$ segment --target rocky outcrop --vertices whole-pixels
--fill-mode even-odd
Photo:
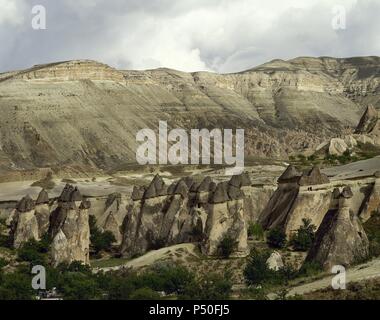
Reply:
[[[261,225],[266,229],[281,228],[289,236],[299,228],[302,224],[302,219],[309,218],[317,227],[322,220],[325,213],[329,207],[331,199],[331,191],[327,190],[313,191],[322,185],[329,183],[328,177],[320,172],[319,167],[314,167],[302,173],[290,165],[278,179],[278,187],[261,213],[258,220]]]
[[[251,183],[247,173],[240,176],[233,176],[230,181],[221,182],[216,185],[209,176],[197,182],[187,178],[183,178],[167,187],[160,176],[155,176],[141,199],[136,197],[137,191],[135,192],[133,204],[131,205],[123,223],[121,252],[126,256],[130,256],[143,253],[150,249],[185,242],[201,242],[202,251],[206,254],[212,255],[217,254],[218,246],[223,237],[230,236],[237,240],[237,246],[235,254],[247,254],[247,239],[246,224],[244,216],[244,194],[241,188],[250,187]]]
[[[348,147],[346,143],[343,139],[338,138],[334,138],[330,140],[328,148],[328,154],[337,156],[342,155],[347,149],[348,151]]]
[[[282,257],[280,253],[276,251],[274,251],[267,260],[266,262],[268,266],[268,268],[275,271],[279,271],[280,269],[284,267],[284,265]]]
[[[373,105],[368,105],[363,115],[360,120],[358,125],[356,128],[355,133],[360,134],[366,134],[371,133],[374,129],[379,119],[378,111],[375,109]]]
[[[306,170],[300,178],[298,182],[300,186],[311,186],[316,185],[327,184],[330,182],[328,177],[320,171],[319,167],[315,166],[310,169],[311,170]]]
[[[120,193],[111,193],[107,198],[105,202],[105,206],[104,211],[98,220],[98,224],[101,230],[113,232],[112,233],[115,237],[116,241],[115,245],[120,245],[122,240],[121,227],[122,223],[127,212],[126,209],[127,204],[124,201]],[[133,193],[131,197],[134,197]]]
[[[371,216],[374,212],[379,211],[380,211],[380,176],[378,177],[377,177],[370,193],[368,197],[365,202],[364,202],[360,212],[360,218],[362,222],[366,222]]]
[[[89,218],[89,209],[90,205],[88,200],[83,201],[82,197],[78,189],[70,185],[66,185],[59,198],[57,208],[51,213],[49,230],[49,234],[52,239],[51,252],[52,262],[54,266],[56,266],[61,263],[70,263],[74,261],[80,261],[84,263],[89,263],[89,247],[90,241]],[[81,203],[77,205],[79,201]]]
[[[349,187],[345,187],[339,196],[338,203],[338,208],[333,208],[328,211],[323,220],[316,234],[315,240],[311,248],[305,261],[308,262],[317,262],[326,270],[330,271],[334,265],[342,265],[346,267],[364,260],[368,257],[369,251],[369,243],[365,232],[360,221],[350,208],[353,194]]]
[[[13,242],[13,247],[17,249],[24,243],[32,239],[39,240],[40,236],[38,221],[35,214],[35,203],[28,194],[20,200],[16,206],[15,212],[11,226],[11,235]]]
[[[47,193],[43,188],[35,201],[28,195],[24,197],[18,202],[14,211],[11,215],[12,219],[11,224],[11,232],[10,232],[13,242],[13,247],[18,248],[24,243],[31,239],[38,240],[48,231],[49,225],[50,210],[49,203],[49,198]]]
[[[190,210],[190,204],[194,196],[190,194],[188,186],[182,179],[168,187],[165,184],[160,176],[156,175],[146,190],[142,199],[136,199],[130,207],[122,225],[122,233],[123,237],[121,247],[121,252],[127,256],[131,256],[144,253],[148,250],[168,245],[184,242],[191,242],[194,238],[199,239],[204,227],[202,221],[198,221],[201,214],[197,211]],[[201,230],[199,235],[193,230],[200,225]]]
[[[44,189],[42,189],[37,198],[35,208],[35,215],[37,219],[38,223],[39,231],[39,236],[41,237],[48,231],[49,225],[50,214],[49,197],[47,191]]]

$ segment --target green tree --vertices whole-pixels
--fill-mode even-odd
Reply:
[[[102,232],[97,226],[96,220],[95,216],[91,215],[89,216],[90,236],[90,240],[91,246],[97,256],[101,251],[110,251],[114,242],[116,242],[115,236],[114,236],[112,232],[108,231],[106,231]]]
[[[264,231],[262,227],[259,223],[253,223],[251,222],[248,227],[247,233],[248,237],[252,237],[256,240],[263,240],[264,238]]]
[[[149,288],[143,287],[145,288],[140,288],[131,293],[130,298],[132,300],[156,300],[160,299],[160,298],[159,294],[155,291]]]
[[[212,274],[208,274],[202,277],[197,281],[187,286],[183,295],[182,294],[182,298],[186,299],[199,300],[225,300],[230,298],[231,291],[232,285],[230,278],[227,276],[222,276],[213,272]]]
[[[311,219],[307,219],[306,218],[302,219],[302,223],[303,223],[292,237],[290,241],[290,243],[296,251],[307,251],[311,246],[314,240],[316,227],[315,225],[311,224]]]
[[[19,260],[24,261],[30,262],[31,265],[41,265],[45,266],[49,263],[48,262],[46,243],[42,241],[37,241],[33,239],[30,239],[30,240],[26,242],[17,250],[18,258]]]
[[[267,242],[269,246],[276,248],[284,248],[286,245],[286,235],[284,231],[282,229],[278,228],[275,228],[270,230],[267,236]]]
[[[230,236],[227,236],[223,237],[219,244],[218,248],[218,252],[221,257],[225,258],[229,258],[232,253],[233,253],[237,246],[237,241],[231,237]]]
[[[35,298],[35,293],[31,285],[31,275],[25,272],[25,270],[19,269],[15,272],[1,275],[0,290],[0,300],[31,300]]]
[[[270,255],[270,251],[263,251],[261,252],[254,248],[253,248],[250,253],[247,264],[244,270],[244,276],[248,285],[261,285],[268,282],[272,282],[275,277],[275,272],[269,268],[267,262],[266,262]]]

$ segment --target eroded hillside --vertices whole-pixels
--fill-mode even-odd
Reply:
[[[366,105],[371,102],[378,110],[380,106],[379,92],[379,81],[380,58],[376,57],[345,59],[321,58],[299,58],[287,61],[276,60],[250,70],[234,74],[218,74],[203,72],[187,73],[166,69],[139,71],[120,71],[95,61],[81,60],[39,65],[26,70],[0,74],[0,106],[2,115],[0,119],[0,169],[3,173],[13,170],[60,166],[74,167],[84,171],[90,169],[111,169],[127,162],[135,162],[136,134],[140,128],[158,129],[158,120],[167,120],[170,127],[197,128],[245,128],[246,156],[285,158],[291,153],[314,147],[326,139],[340,135],[344,129],[355,127]]]

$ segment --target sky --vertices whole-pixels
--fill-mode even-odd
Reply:
[[[75,59],[91,59],[106,63],[118,69],[148,69],[165,67],[186,71],[206,70],[222,73],[242,71],[274,59],[290,59],[299,56],[327,56],[342,57],[380,55],[380,0],[200,0],[23,0],[0,0],[0,72],[26,68],[36,64]],[[37,15],[31,11],[35,5],[42,5],[46,10],[46,29],[33,29],[31,20]]]

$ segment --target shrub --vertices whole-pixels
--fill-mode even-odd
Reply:
[[[275,284],[281,282],[282,278],[281,274],[273,270],[269,269],[267,262],[266,262],[270,256],[270,251],[263,251],[261,252],[255,249],[252,249],[245,269],[244,270],[244,276],[246,281],[248,285],[254,285]]]
[[[202,277],[197,281],[187,286],[183,295],[182,298],[196,300],[224,300],[229,299],[231,292],[232,284],[228,276],[223,276],[218,274],[212,273],[213,274],[208,274]]]
[[[140,288],[135,291],[130,295],[130,299],[133,300],[158,300],[160,297],[158,293],[149,288],[143,287],[145,288]]]
[[[19,260],[24,261],[30,262],[31,265],[47,265],[48,261],[47,260],[47,256],[46,254],[48,250],[44,241],[37,241],[33,239],[31,239],[23,244],[17,251]]]
[[[100,291],[94,276],[90,274],[84,274],[80,272],[68,272],[63,275],[62,285],[59,289],[63,294],[65,299],[74,300],[87,300],[94,299],[100,296]]]
[[[371,216],[363,225],[364,229],[366,233],[370,244],[369,249],[370,256],[374,257],[379,256],[380,256],[380,211],[374,211]]]
[[[247,234],[248,232],[248,237],[252,237],[256,240],[263,240],[264,238],[264,231],[262,227],[259,223],[253,223],[251,222],[248,227]]]
[[[103,232],[98,228],[96,224],[96,220],[95,216],[91,215],[89,216],[90,234],[90,238],[91,246],[94,251],[96,255],[98,255],[100,251],[110,251],[112,247],[112,244],[117,241],[116,240],[112,232],[108,231]]]
[[[316,226],[312,224],[310,219],[304,219],[306,218],[302,219],[303,225],[301,225],[297,231],[292,237],[290,241],[290,243],[296,251],[307,251],[311,246],[314,240],[315,236],[315,234]]]
[[[286,245],[286,235],[284,231],[279,228],[275,228],[270,230],[267,236],[267,242],[269,246],[276,248],[284,248]]]
[[[0,300],[31,300],[35,298],[35,293],[31,285],[31,276],[24,272],[17,270],[16,272],[7,274],[3,274],[1,277],[0,290]]]
[[[232,253],[233,253],[237,246],[237,242],[231,237],[229,236],[225,236],[221,241],[219,244],[218,248],[218,252],[221,257],[225,258],[229,258]]]
[[[298,276],[304,276],[309,277],[314,276],[322,272],[323,270],[320,264],[316,262],[305,262],[302,266],[297,275]]]
[[[3,258],[0,258],[0,270],[4,267],[8,265],[8,261]]]

